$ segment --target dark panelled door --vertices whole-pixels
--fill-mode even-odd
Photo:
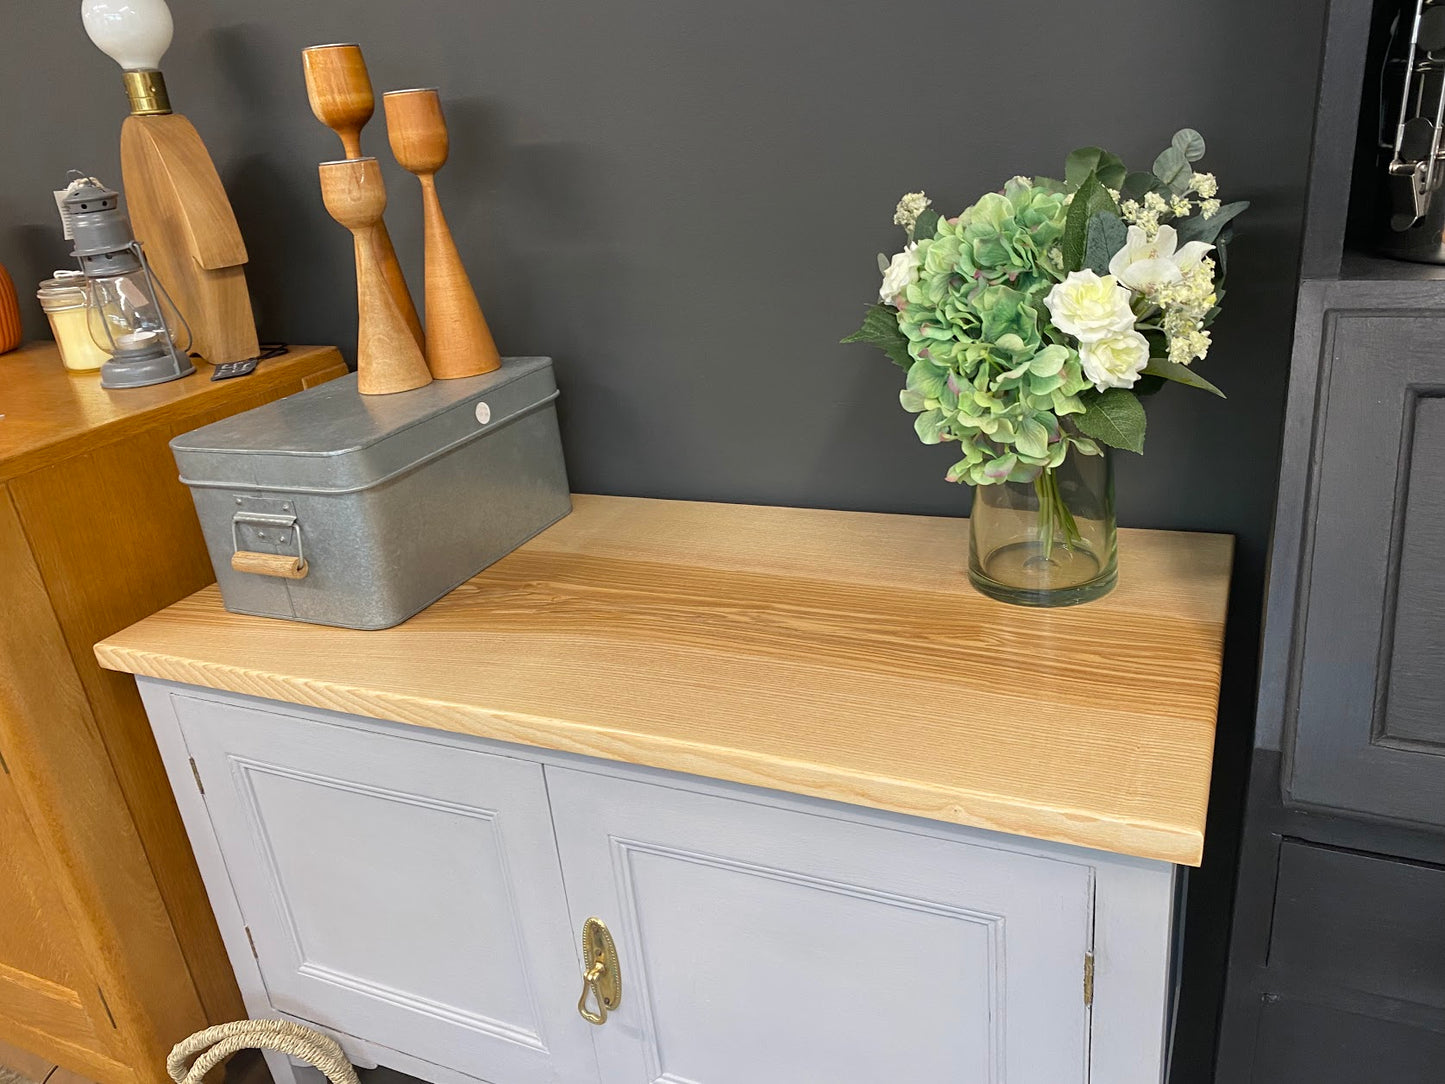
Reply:
[[[1445,319],[1408,312],[1391,315],[1338,313],[1325,340],[1329,374],[1318,416],[1324,432],[1316,452],[1317,506],[1305,588],[1297,707],[1286,790],[1289,801],[1445,827]]]

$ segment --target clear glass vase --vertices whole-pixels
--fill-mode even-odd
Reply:
[[[1068,606],[1087,602],[1109,593],[1117,579],[1116,531],[1112,461],[1106,448],[1103,455],[1084,455],[1073,448],[1058,468],[1043,471],[1033,482],[1013,482],[976,486],[970,524],[969,580],[981,593],[1007,603],[1044,607]]]

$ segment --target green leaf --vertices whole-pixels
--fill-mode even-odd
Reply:
[[[1179,244],[1182,245],[1190,241],[1203,241],[1207,243],[1214,243],[1222,231],[1232,220],[1249,207],[1249,201],[1238,201],[1222,206],[1217,213],[1207,219],[1197,214],[1175,224]]]
[[[1118,209],[1112,197],[1096,174],[1090,173],[1075,193],[1068,210],[1061,246],[1065,271],[1080,270],[1084,265],[1087,242],[1088,223],[1095,214],[1106,212],[1117,215]]]
[[[1171,146],[1182,154],[1188,162],[1193,163],[1204,157],[1206,145],[1202,135],[1196,130],[1189,128],[1184,128],[1176,132],[1171,141]]]
[[[1116,215],[1109,212],[1100,212],[1093,215],[1087,222],[1085,251],[1082,267],[1090,269],[1100,276],[1107,274],[1110,260],[1123,248],[1127,238],[1127,225]]]
[[[1185,156],[1178,148],[1171,146],[1163,151],[1156,159],[1153,166],[1153,173],[1162,183],[1178,194],[1187,190],[1193,170]]]
[[[1068,189],[1077,190],[1092,172],[1105,187],[1118,189],[1124,181],[1127,171],[1123,161],[1114,155],[1097,147],[1088,147],[1075,150],[1066,158],[1065,182]]]
[[[862,326],[852,334],[840,341],[844,343],[867,342],[880,348],[896,364],[905,369],[910,368],[914,363],[907,350],[908,340],[898,326],[896,309],[879,302],[868,309]]]
[[[1121,187],[1121,198],[1140,201],[1147,192],[1156,190],[1162,187],[1158,179],[1153,173],[1139,171],[1129,173]]]
[[[1042,424],[1033,418],[1025,418],[1020,426],[1014,443],[1018,452],[1035,459],[1044,457],[1048,451],[1048,432]]]
[[[938,400],[946,383],[947,371],[939,368],[927,360],[917,360],[909,368],[906,380],[906,388],[921,395],[926,399]]]
[[[939,444],[942,438],[941,429],[946,420],[942,411],[936,408],[917,415],[914,425],[916,433],[923,444]]]
[[[1137,397],[1127,389],[1111,388],[1101,392],[1090,390],[1080,396],[1086,408],[1083,414],[1074,416],[1073,420],[1080,432],[1112,447],[1142,454],[1146,427],[1146,415]]]
[[[1221,398],[1227,398],[1220,389],[1188,367],[1164,358],[1151,358],[1148,364],[1143,371],[1143,375],[1160,377],[1164,379],[1207,391]]]
[[[910,240],[930,239],[935,237],[940,216],[937,212],[930,208],[926,208],[920,213],[910,236]]]

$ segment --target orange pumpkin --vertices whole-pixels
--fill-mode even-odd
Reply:
[[[13,281],[3,265],[0,265],[0,354],[13,350],[21,344],[22,338],[21,316],[18,298]]]

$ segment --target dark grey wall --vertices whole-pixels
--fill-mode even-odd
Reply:
[[[308,113],[297,54],[306,44],[353,39],[363,44],[377,89],[440,85],[455,148],[440,183],[448,213],[503,351],[554,354],[564,393],[564,428],[573,482],[578,490],[942,514],[963,513],[969,494],[942,481],[948,452],[920,446],[896,400],[899,372],[870,348],[838,346],[876,290],[875,252],[899,247],[890,214],[900,192],[921,187],[952,211],[1016,173],[1059,173],[1067,149],[1096,141],[1143,168],[1181,124],[1204,132],[1226,197],[1255,201],[1232,254],[1228,304],[1205,372],[1231,394],[1228,402],[1174,388],[1153,403],[1147,458],[1122,457],[1117,485],[1124,524],[1234,532],[1240,545],[1208,862],[1193,887],[1182,1079],[1201,1079],[1199,1048],[1212,1025],[1250,721],[1263,565],[1277,461],[1322,2],[1045,0],[1030,4],[835,0],[392,0],[176,0],[176,40],[164,64],[174,101],[205,136],[231,193],[252,257],[250,277],[264,338],[354,345],[351,242],[320,206],[314,163],[337,156],[339,144]],[[124,110],[118,69],[83,36],[76,2],[8,2],[0,48],[0,255],[24,291],[65,257],[49,192],[76,166],[118,184],[116,135]],[[379,118],[363,140],[383,161],[393,200],[388,222],[414,286],[421,285],[417,186],[390,163]]]

